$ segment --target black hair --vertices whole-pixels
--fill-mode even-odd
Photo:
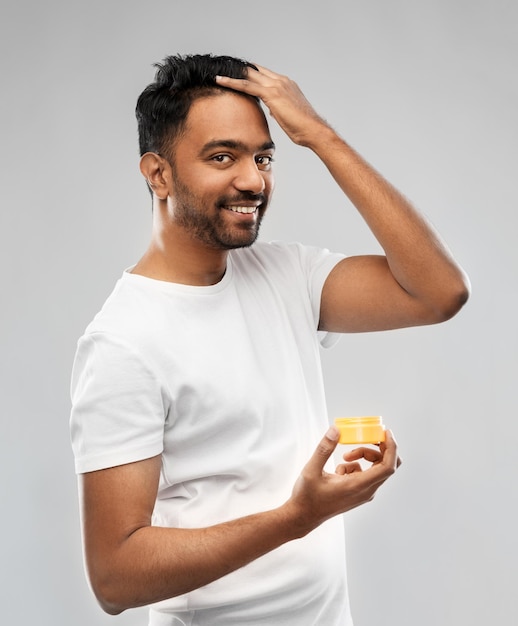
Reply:
[[[138,126],[140,156],[147,152],[155,152],[169,159],[172,158],[171,149],[174,141],[182,132],[192,103],[199,97],[210,96],[228,90],[218,85],[214,79],[218,74],[235,78],[246,78],[248,68],[258,69],[249,62],[228,56],[207,55],[178,55],[168,56],[161,62],[154,65],[157,69],[154,81],[146,87],[139,97],[136,106],[136,114]]]

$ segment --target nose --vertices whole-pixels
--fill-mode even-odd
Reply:
[[[239,163],[239,167],[236,172],[236,176],[234,180],[234,186],[241,191],[247,191],[256,194],[263,192],[266,186],[265,175],[258,167],[255,159],[246,159]]]

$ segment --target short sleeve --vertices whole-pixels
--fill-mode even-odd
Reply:
[[[163,387],[138,353],[122,341],[103,332],[84,335],[79,341],[72,372],[71,389],[72,408],[70,422],[70,430],[77,474],[142,460],[161,453],[163,448],[163,434],[167,407],[166,396]]]
[[[346,257],[343,254],[331,252],[327,249],[296,244],[299,252],[301,263],[305,271],[307,278],[307,283],[315,325],[318,326],[320,318],[320,312],[322,292],[325,282],[330,273],[337,264]],[[328,348],[333,346],[340,338],[341,334],[324,331],[318,331],[319,341],[323,348]]]

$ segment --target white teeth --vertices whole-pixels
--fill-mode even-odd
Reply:
[[[235,206],[227,206],[226,208],[232,211],[240,213],[250,214],[255,212],[257,207]]]

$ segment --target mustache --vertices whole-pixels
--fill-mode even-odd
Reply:
[[[250,202],[262,204],[266,203],[268,198],[263,192],[256,194],[249,192],[243,192],[239,194],[231,197],[229,196],[221,197],[218,202],[219,205],[236,204],[240,202]]]

